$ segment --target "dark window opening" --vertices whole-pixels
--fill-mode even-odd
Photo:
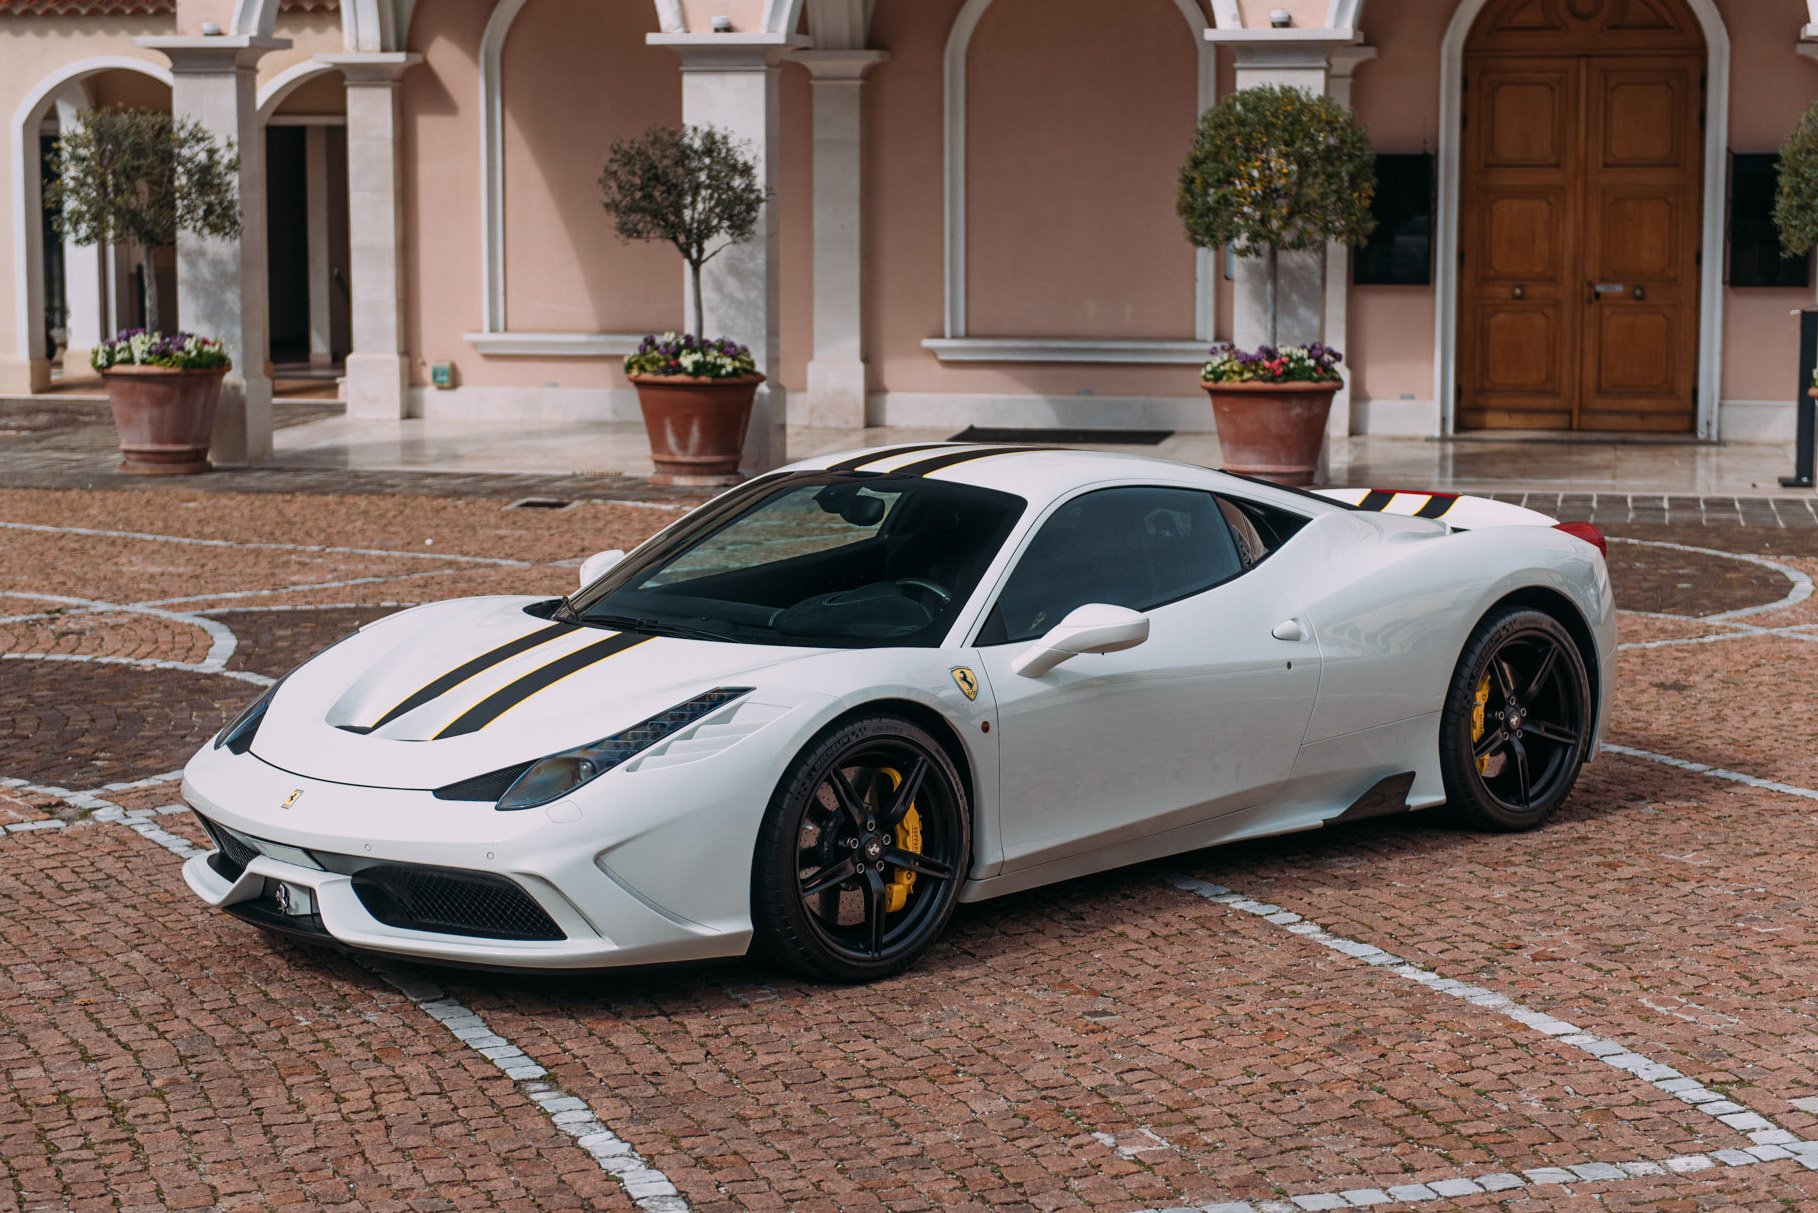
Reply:
[[[1430,285],[1431,280],[1434,185],[1433,156],[1427,153],[1411,154],[1380,154],[1375,158],[1376,190],[1371,209],[1377,225],[1365,245],[1354,252],[1352,281],[1358,285]]]
[[[1778,155],[1773,153],[1731,155],[1728,239],[1729,247],[1728,284],[1734,287],[1807,287],[1810,282],[1811,254],[1792,257],[1783,256],[1773,214],[1778,172]]]

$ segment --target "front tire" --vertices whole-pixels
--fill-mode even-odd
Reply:
[[[753,875],[753,919],[760,948],[777,962],[804,976],[846,982],[872,981],[904,970],[938,937],[950,917],[971,856],[970,808],[958,773],[942,746],[922,728],[900,717],[879,713],[857,718],[814,740],[791,766],[772,799],[758,838]]]
[[[1545,821],[1570,794],[1586,756],[1592,720],[1590,687],[1583,660],[1572,637],[1554,617],[1537,610],[1505,606],[1486,617],[1468,639],[1448,691],[1440,723],[1440,764],[1449,805],[1469,825],[1502,833],[1532,829]]]

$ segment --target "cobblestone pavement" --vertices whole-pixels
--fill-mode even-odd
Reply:
[[[330,496],[163,486],[0,491],[0,1173],[0,1211],[193,1208],[803,1210],[938,1208],[1263,1211],[1337,1208],[1679,1211],[1818,1207],[1818,1033],[1818,920],[1810,855],[1818,837],[1818,718],[1798,667],[1818,655],[1818,531],[1744,508],[1608,520],[1625,645],[1612,742],[1557,820],[1532,835],[1482,837],[1419,815],[1209,851],[961,909],[944,941],[909,975],[860,989],[816,988],[751,961],[546,979],[369,964],[273,938],[200,905],[177,871],[202,840],[169,778],[189,752],[275,676],[361,622],[411,603],[469,593],[566,589],[586,554],[630,543],[676,516],[673,505],[589,501],[562,511],[502,510],[499,498],[367,492]]]

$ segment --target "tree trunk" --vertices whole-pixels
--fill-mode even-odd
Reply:
[[[143,307],[146,331],[153,333],[159,332],[161,321],[159,313],[157,285],[153,260],[153,250],[150,246],[140,245],[140,261],[143,280]]]
[[[1265,302],[1268,319],[1268,344],[1272,347],[1277,346],[1278,334],[1278,256],[1276,246],[1269,244],[1266,253],[1267,271],[1265,295]]]
[[[702,267],[700,262],[691,262],[693,293],[693,331],[698,340],[705,341],[701,279]]]

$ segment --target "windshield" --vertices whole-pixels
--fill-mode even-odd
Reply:
[[[744,492],[730,494],[607,573],[572,599],[572,609],[584,623],[702,639],[823,647],[937,646],[1026,506],[1021,498],[1001,492],[916,477],[815,472],[752,483]]]

